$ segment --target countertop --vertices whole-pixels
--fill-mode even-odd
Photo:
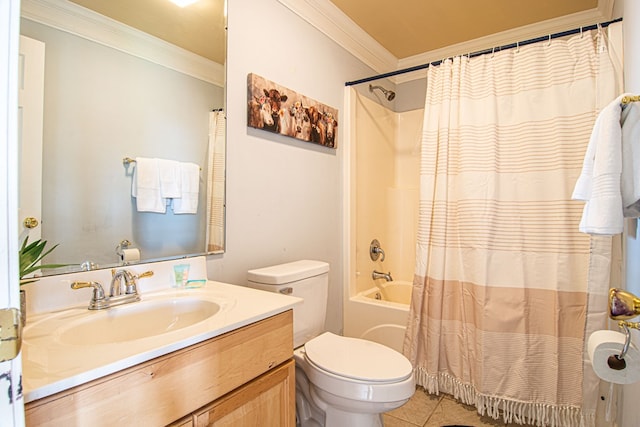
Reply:
[[[40,314],[29,318],[23,334],[22,359],[23,373],[22,383],[25,403],[51,395],[206,340],[286,311],[302,301],[298,298],[209,280],[203,288],[187,289],[169,289],[141,295],[142,302],[127,305],[141,304],[146,300],[189,297],[214,301],[221,307],[220,311],[211,317],[190,326],[156,335],[124,342],[87,345],[63,343],[60,339],[60,331],[69,321],[98,312],[89,312],[86,304],[54,312]]]

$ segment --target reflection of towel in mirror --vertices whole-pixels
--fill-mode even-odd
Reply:
[[[176,214],[196,214],[197,212],[199,195],[199,189],[200,169],[198,165],[193,163],[180,163],[181,175],[181,194],[180,198],[173,198],[172,203],[173,212]]]
[[[173,160],[157,159],[159,175],[161,196],[162,198],[167,199],[181,197],[182,192],[181,188],[182,186],[181,163],[177,161]]]
[[[159,172],[157,159],[137,157],[132,181],[132,196],[136,198],[136,205],[138,212],[148,212],[165,213],[166,209],[166,201],[162,198],[161,194]]]

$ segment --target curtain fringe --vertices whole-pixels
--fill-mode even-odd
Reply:
[[[463,383],[454,377],[446,373],[431,374],[419,367],[414,370],[417,384],[425,388],[428,393],[439,395],[440,392],[452,395],[455,399],[465,404],[475,406],[479,415],[486,415],[494,419],[502,418],[505,423],[531,424],[541,427],[595,427],[595,413],[585,413],[579,407],[517,401],[483,394],[478,392],[473,385]]]

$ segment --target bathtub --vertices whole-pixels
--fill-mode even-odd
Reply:
[[[407,281],[394,281],[375,286],[350,298],[345,303],[344,332],[345,336],[361,338],[380,343],[401,352],[408,319],[410,299],[411,297],[412,283]]]

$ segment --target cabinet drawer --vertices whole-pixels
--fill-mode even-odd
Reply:
[[[164,426],[187,415],[266,372],[291,358],[293,346],[292,311],[288,311],[172,353],[25,405],[26,426],[93,426],[134,425]]]

